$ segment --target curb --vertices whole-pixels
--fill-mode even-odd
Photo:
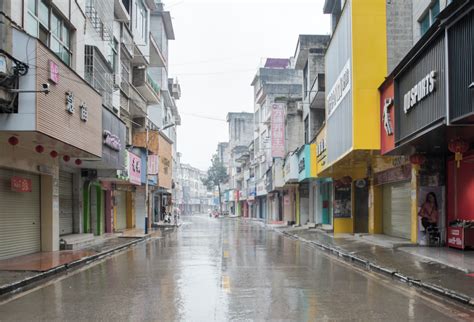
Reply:
[[[330,253],[331,255],[341,257],[345,259],[349,259],[352,263],[356,263],[362,265],[367,270],[376,272],[399,280],[406,283],[411,286],[417,287],[428,291],[471,307],[474,307],[474,299],[466,295],[453,290],[442,287],[434,284],[428,283],[404,274],[396,270],[389,267],[384,267],[368,260],[357,256],[330,245],[315,241],[310,241],[290,233],[273,228],[265,226],[266,229],[274,231],[294,240],[298,240],[305,243],[314,245]]]
[[[103,252],[88,256],[72,262],[58,266],[46,271],[42,272],[30,277],[8,284],[0,286],[0,296],[17,291],[17,290],[33,283],[75,268],[82,266],[101,259],[111,255],[124,249],[144,241],[150,238],[150,236],[146,236],[144,237],[140,237],[132,241],[118,246]]]

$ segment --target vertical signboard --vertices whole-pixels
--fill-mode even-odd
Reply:
[[[140,157],[128,151],[129,155],[129,177],[130,183],[138,185],[141,185],[141,161]]]
[[[380,129],[381,133],[381,154],[384,154],[394,149],[395,145],[395,128],[394,93],[394,86],[393,79],[388,79],[383,85],[380,89],[380,99],[381,125]]]
[[[272,103],[271,126],[271,148],[272,158],[283,158],[285,155],[285,126],[284,105],[280,103]]]

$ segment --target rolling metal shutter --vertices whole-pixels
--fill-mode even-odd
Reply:
[[[400,183],[387,184],[383,186],[383,227],[384,233],[391,236],[409,239],[411,238],[411,187],[410,182],[398,182]]]
[[[136,224],[136,228],[140,229],[144,229],[145,227],[146,207],[146,203],[145,192],[143,191],[136,191],[135,196],[135,206]]]
[[[40,216],[40,176],[24,172],[8,170],[0,168],[0,259],[4,259],[37,252],[41,252],[41,242],[40,231],[41,227]],[[32,192],[13,192],[11,189],[11,176],[19,176],[25,178],[30,179],[32,183]]]
[[[126,229],[126,192],[120,191],[115,191],[116,204],[117,210],[117,221],[115,229],[117,230],[121,230]]]
[[[60,225],[60,235],[73,234],[73,182],[72,184],[73,176],[71,173],[60,171],[59,176],[59,195]]]

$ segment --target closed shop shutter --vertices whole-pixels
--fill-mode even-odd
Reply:
[[[136,224],[136,228],[140,229],[144,229],[145,225],[146,210],[145,197],[145,192],[143,191],[137,191],[135,195],[135,206]]]
[[[115,229],[117,230],[121,230],[126,229],[126,192],[120,191],[115,191],[115,195],[117,212],[117,222],[115,226],[116,227]]]
[[[72,184],[73,176],[71,173],[60,171],[59,176],[59,207],[60,221],[59,225],[60,229],[60,235],[73,234],[73,182]]]
[[[383,226],[384,234],[401,238],[410,239],[411,235],[411,187],[410,182],[398,182],[400,183],[387,184],[383,186]]]
[[[0,169],[0,259],[4,259],[37,252],[41,251],[41,242],[40,231],[41,227],[40,216],[40,179],[38,175],[30,174],[24,172]],[[17,176],[31,180],[32,184],[32,192],[13,192],[11,189],[11,176]]]

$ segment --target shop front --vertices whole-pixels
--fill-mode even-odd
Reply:
[[[470,170],[472,159],[470,150],[474,139],[474,107],[472,103],[472,83],[474,69],[465,67],[465,57],[473,57],[473,49],[463,39],[474,30],[473,3],[468,1],[451,2],[440,14],[439,18],[387,78],[381,88],[381,106],[384,123],[382,135],[382,153],[386,155],[403,156],[409,160],[409,164],[400,167],[411,167],[411,176],[408,175],[409,170],[391,169],[384,177],[399,177],[405,179],[397,183],[391,183],[388,188],[381,191],[384,210],[387,198],[392,197],[390,208],[396,206],[398,212],[408,213],[409,222],[406,215],[392,213],[392,218],[386,218],[385,212],[381,219],[381,228],[386,233],[409,239],[416,244],[438,246],[450,240],[457,242],[457,238],[452,238],[450,231],[470,226],[473,219],[470,194],[473,180]],[[390,220],[398,221],[398,230],[388,227],[386,222]],[[391,79],[393,79],[393,101],[390,94]],[[410,198],[410,208],[406,200]]]
[[[265,177],[256,182],[256,206],[257,218],[261,220],[265,220],[267,217],[267,193],[265,181],[266,176],[263,176]]]
[[[131,229],[136,227],[136,208],[135,204],[136,192],[142,184],[142,165],[140,156],[131,152],[126,150],[125,153],[125,170],[117,170],[117,179],[113,199],[114,210],[113,231],[122,231],[126,229]]]
[[[314,185],[312,184],[316,179],[317,174],[316,155],[316,144],[305,144],[298,151],[298,168],[299,176],[298,174],[299,187],[300,221],[302,225],[310,223],[314,224],[315,222],[314,214],[315,212],[312,206],[314,203],[314,194],[310,192],[310,188]]]
[[[299,177],[298,164],[298,157],[297,153],[289,153],[285,159],[283,166],[283,179],[285,183],[282,193],[283,205],[283,221],[284,221],[290,224],[299,224],[299,198],[298,181]]]
[[[96,235],[113,232],[115,206],[113,200],[114,191],[117,181],[117,170],[125,170],[125,137],[126,127],[122,120],[115,114],[106,108],[102,106],[102,131],[101,135],[102,147],[102,157],[100,161],[90,161],[84,160],[81,165],[82,186],[84,187],[84,205],[88,205],[83,210],[84,232],[90,232]]]
[[[333,230],[333,219],[332,214],[333,198],[333,187],[331,178],[324,178],[321,173],[326,166],[327,160],[326,137],[326,131],[325,127],[322,127],[316,137],[316,167],[317,179],[311,182],[310,187],[310,193],[312,196],[312,211],[315,225],[321,225],[322,228],[329,230]]]
[[[252,179],[248,181],[248,194],[247,201],[249,212],[249,217],[252,218],[257,218],[256,205],[256,187],[252,177]]]
[[[96,160],[100,159],[102,150],[100,136],[102,118],[100,95],[79,76],[67,66],[52,52],[39,41],[18,30],[12,30],[12,55],[22,61],[28,61],[30,67],[25,75],[20,77],[17,89],[25,91],[18,94],[18,104],[11,111],[0,114],[0,164],[0,232],[0,260],[41,251],[59,251],[61,235],[78,232],[81,204],[80,187],[74,185],[74,176],[79,177],[79,166],[85,159]],[[51,84],[49,94],[44,94],[43,87],[45,83]],[[29,60],[24,54],[27,43],[30,54]]]

